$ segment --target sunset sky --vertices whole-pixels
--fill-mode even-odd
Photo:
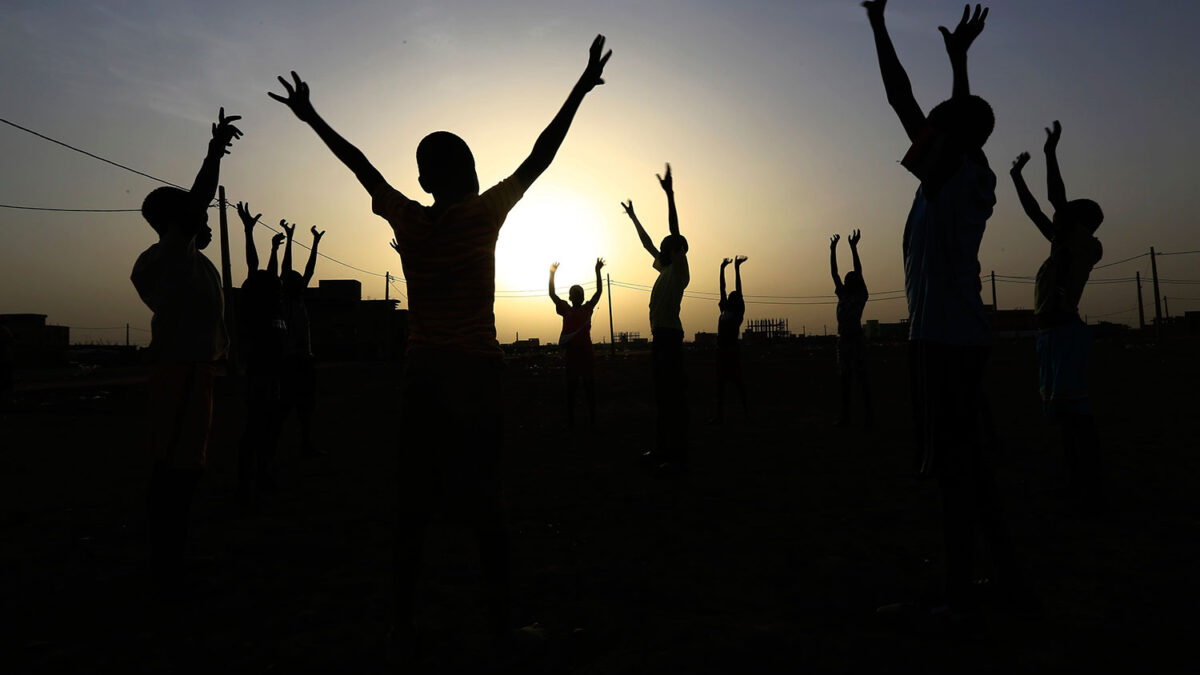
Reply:
[[[666,203],[653,174],[673,163],[682,232],[691,241],[692,292],[713,294],[721,257],[746,254],[745,289],[749,296],[823,296],[831,294],[827,237],[861,227],[864,275],[873,294],[903,288],[901,234],[917,181],[897,164],[909,144],[884,95],[867,18],[857,1],[749,2],[456,2],[56,2],[7,0],[0,9],[0,117],[169,181],[189,185],[199,166],[218,106],[243,117],[244,136],[223,163],[222,180],[232,201],[248,200],[270,225],[287,220],[327,231],[320,251],[364,270],[402,274],[386,223],[371,213],[368,195],[308,128],[265,94],[292,68],[310,83],[316,109],[408,196],[429,203],[417,182],[414,147],[430,130],[454,130],[472,146],[484,187],[509,175],[527,154],[583,69],[592,37],[603,32],[614,52],[602,85],[586,99],[555,162],[510,215],[497,246],[497,290],[535,292],[496,300],[498,338],[557,338],[559,321],[544,294],[549,264],[560,260],[559,288],[590,280],[595,257],[606,257],[613,280],[649,286],[656,276],[618,202],[630,197],[653,238],[666,235]],[[998,178],[997,205],[979,254],[983,271],[1032,277],[1049,248],[1021,211],[1006,170],[1023,149],[1035,154],[1025,174],[1046,209],[1041,129],[1057,118],[1065,126],[1060,152],[1069,197],[1095,198],[1105,210],[1103,264],[1147,252],[1200,250],[1194,159],[1200,143],[1200,45],[1194,36],[1200,5],[1183,1],[1010,0],[993,4],[986,29],[971,51],[972,88],[995,107],[998,128],[985,149]],[[35,312],[70,327],[149,326],[150,316],[128,280],[133,261],[156,237],[137,213],[50,213],[0,208],[0,313]],[[136,209],[155,183],[0,124],[0,204],[65,208]],[[925,111],[950,94],[950,70],[936,25],[954,25],[963,6],[944,0],[891,0],[887,15],[895,44]],[[1136,323],[1134,284],[1091,284],[1080,307],[1089,316]],[[747,318],[789,318],[794,331],[834,330],[832,304],[749,304]],[[613,298],[616,329],[649,333],[646,292],[616,287]],[[716,331],[716,301],[695,296],[683,302],[684,332]],[[384,280],[321,259],[317,279],[358,278],[367,297],[383,298]],[[1200,279],[1200,255],[1160,258],[1159,274],[1170,280]],[[1200,309],[1200,284],[1163,285],[1172,313]],[[1001,308],[1032,307],[1032,285],[1006,282],[997,289]],[[895,321],[907,315],[902,298],[869,303],[863,318]],[[1149,275],[1148,257],[1094,272],[1099,280]],[[232,254],[238,282],[246,275],[240,227],[231,209]],[[123,339],[123,332],[75,330],[72,340]],[[763,298],[774,303],[823,302],[829,298]],[[607,320],[597,316],[592,337],[608,336]],[[262,229],[256,241],[265,261],[270,233]],[[842,271],[850,268],[849,248],[842,246]],[[218,244],[207,253],[219,264]]]

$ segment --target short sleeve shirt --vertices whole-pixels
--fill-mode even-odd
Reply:
[[[560,345],[569,349],[576,348],[588,348],[591,344],[590,334],[591,322],[595,306],[590,302],[585,302],[578,306],[572,306],[567,302],[560,299],[556,302],[556,312],[563,317],[562,329],[559,341]]]
[[[981,297],[982,288],[978,255],[986,224],[996,202],[995,193],[996,177],[984,161],[970,159],[964,156],[959,166],[931,198],[921,187],[917,190],[904,231],[903,244],[906,295],[908,303],[910,339],[931,341],[967,346],[988,344],[991,340],[991,330]]]
[[[411,200],[384,182],[372,190],[373,212],[387,220],[393,229],[408,289],[409,312],[408,345],[411,350],[429,349],[484,356],[503,356],[494,330],[495,248],[499,231],[509,212],[524,194],[525,188],[514,175],[482,193],[452,206],[435,216],[433,209]]]
[[[734,303],[727,301],[719,301],[718,336],[717,340],[719,348],[738,348],[739,330],[744,318],[744,311],[737,311],[734,307]]]
[[[229,342],[224,321],[224,303],[220,275],[209,259],[198,251],[192,251],[175,260],[168,258],[160,244],[154,244],[139,256],[132,271],[131,279],[141,299],[152,311],[150,352],[158,361],[187,362],[211,362],[227,355]]]
[[[862,333],[861,320],[869,295],[866,290],[856,291],[848,289],[843,285],[838,287],[835,292],[838,299],[836,310],[838,333],[843,336],[855,336]]]
[[[651,291],[649,307],[651,330],[665,329],[682,331],[683,327],[679,317],[683,294],[690,281],[690,272],[686,255],[678,252],[670,265],[664,265],[656,258],[653,267],[660,272]]]
[[[1078,226],[1068,225],[1057,229],[1051,242],[1051,254],[1038,270],[1035,285],[1035,314],[1040,326],[1047,326],[1079,322],[1078,304],[1093,267],[1102,258],[1102,247],[1098,239]]]

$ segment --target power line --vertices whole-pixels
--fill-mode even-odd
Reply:
[[[1120,260],[1102,265],[1094,266],[1093,269],[1101,269],[1113,266],[1148,256],[1149,254],[1148,252],[1144,253]]]
[[[32,130],[0,117],[0,122],[22,131],[95,159],[158,182],[177,188],[186,190],[187,188],[132,168],[123,164],[108,159]]]
[[[0,204],[0,208],[35,211],[62,212],[99,213],[112,213],[135,212],[140,212],[140,209],[86,209],[64,208],[42,207],[27,206],[6,204]]]
[[[1190,250],[1192,251],[1169,252],[1162,253],[1156,252],[1156,256],[1168,256],[1179,255],[1196,254],[1200,253],[1200,250]]]

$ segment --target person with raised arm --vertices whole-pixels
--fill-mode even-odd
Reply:
[[[312,420],[316,402],[316,382],[315,361],[311,346],[310,320],[305,299],[305,292],[314,275],[320,241],[325,233],[314,226],[310,228],[313,239],[303,274],[292,269],[291,249],[296,225],[284,226],[287,237],[281,271],[283,317],[287,326],[287,337],[282,368],[282,381],[281,422],[295,408],[300,427],[301,451],[304,457],[327,453],[316,448],[312,440]]]
[[[836,248],[841,236],[834,234],[830,240],[830,265],[837,299],[836,312],[838,332],[837,355],[842,390],[840,414],[835,426],[848,425],[853,382],[856,378],[862,391],[865,423],[869,427],[872,422],[872,414],[865,362],[865,336],[861,326],[862,315],[869,297],[863,274],[857,246],[862,234],[856,228],[848,239],[852,254],[854,269],[846,274],[844,281],[839,277]]]
[[[136,259],[130,278],[141,300],[152,310],[149,385],[150,459],[152,463],[148,504],[149,557],[153,587],[160,599],[170,601],[179,598],[184,579],[183,561],[192,497],[206,464],[208,442],[212,421],[215,362],[226,357],[229,342],[224,322],[224,304],[221,279],[216,267],[201,251],[212,241],[207,212],[217,190],[221,160],[241,131],[233,124],[240,116],[226,116],[221,108],[201,167],[190,190],[167,186],[154,189],[145,199],[140,211],[159,239]]]
[[[590,299],[584,302],[584,288],[578,284],[569,288],[569,304],[557,296],[555,289],[555,276],[559,263],[553,263],[550,268],[549,294],[558,315],[563,317],[559,344],[563,349],[567,387],[567,418],[569,430],[574,428],[574,403],[578,386],[582,382],[592,431],[596,430],[595,415],[595,380],[594,351],[590,336],[591,321],[594,310],[601,298],[603,289],[601,271],[605,263],[601,257],[595,263],[596,289]]]
[[[599,34],[591,44],[587,66],[555,116],[536,141],[530,154],[509,177],[481,193],[472,152],[464,140],[446,131],[433,132],[418,144],[416,155],[420,186],[434,197],[432,206],[423,206],[392,187],[361,151],[332,129],[311,105],[309,85],[293,72],[291,81],[278,78],[286,93],[269,95],[290,108],[352,172],[372,199],[372,210],[390,224],[408,286],[409,316],[408,354],[404,373],[400,506],[395,573],[395,626],[390,640],[395,659],[410,660],[415,644],[415,592],[426,526],[439,489],[446,482],[470,517],[478,538],[490,631],[502,651],[511,645],[507,523],[501,500],[500,468],[503,432],[501,385],[502,351],[496,339],[494,312],[495,243],[508,213],[554,159],[586,94],[605,82],[601,76],[612,52],[604,52],[605,37]]]
[[[970,93],[967,65],[968,49],[983,30],[989,10],[967,5],[955,30],[939,27],[953,72],[952,96],[932,109],[927,118],[913,95],[911,84],[895,52],[883,17],[888,0],[869,0],[863,3],[872,29],[888,102],[896,113],[911,145],[900,163],[920,181],[904,228],[902,248],[909,315],[910,361],[914,415],[921,453],[921,474],[937,476],[943,504],[943,528],[946,550],[945,603],[932,608],[900,603],[880,608],[881,617],[906,617],[952,627],[974,619],[979,603],[973,588],[972,573],[976,534],[982,534],[996,564],[996,580],[1010,598],[1018,597],[1024,588],[993,481],[979,442],[979,425],[983,408],[983,379],[992,333],[982,300],[978,253],[988,219],[994,210],[996,179],[982,150],[994,127],[994,114],[985,100]]]
[[[1037,345],[1040,387],[1044,413],[1059,426],[1071,488],[1092,509],[1103,510],[1106,501],[1099,455],[1099,442],[1088,394],[1088,365],[1091,340],[1090,329],[1080,318],[1078,305],[1094,265],[1102,258],[1103,250],[1100,242],[1094,235],[1105,216],[1097,203],[1088,199],[1068,200],[1056,153],[1062,129],[1057,119],[1047,131],[1045,150],[1049,200],[1054,209],[1053,219],[1046,217],[1024,179],[1021,171],[1030,158],[1029,153],[1021,153],[1013,163],[1010,173],[1023,209],[1042,235],[1050,242],[1050,254],[1038,270],[1034,290],[1034,314],[1039,330]]]
[[[742,290],[741,266],[748,260],[747,256],[737,254],[736,259],[725,258],[720,265],[719,282],[720,293],[716,363],[717,367],[717,424],[723,423],[725,387],[731,382],[737,389],[741,399],[744,419],[749,420],[748,404],[741,363],[739,332],[745,315],[745,303]],[[731,264],[735,266],[735,290],[731,293],[726,293],[725,268]]]
[[[688,241],[680,234],[671,167],[667,163],[665,175],[656,175],[667,197],[669,234],[657,249],[637,217],[631,199],[622,205],[635,227],[643,247],[653,257],[653,266],[658,275],[651,292],[649,310],[652,339],[652,356],[657,414],[657,441],[655,449],[642,455],[654,462],[659,473],[668,474],[686,470],[688,457],[688,409],[683,354],[683,327],[679,317],[683,294],[691,279],[687,257]]]

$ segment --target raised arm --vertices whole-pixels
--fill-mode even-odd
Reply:
[[[556,306],[564,302],[557,296],[555,288],[555,275],[559,266],[559,262],[553,262],[550,267],[549,284],[548,293],[549,291],[549,296]]]
[[[261,216],[261,213],[251,216],[248,203],[237,202],[237,213],[244,227],[245,241],[245,256],[248,269],[248,273],[256,271],[259,263],[258,257],[253,237],[253,229]]]
[[[1027,215],[1047,240],[1052,240],[1053,234],[1052,222],[1042,211],[1036,199],[1030,191],[1022,174],[1022,170],[1030,158],[1029,153],[1023,151],[1014,161],[1010,170],[1010,174],[1013,180],[1021,205]]]
[[[197,207],[207,209],[216,194],[219,178],[220,160],[228,153],[234,139],[239,138],[244,134],[231,123],[242,118],[238,116],[225,116],[223,107],[220,108],[218,121],[212,124],[212,135],[205,158],[189,192]]]
[[[604,54],[605,36],[597,35],[589,50],[589,60],[585,70],[556,115],[538,138],[530,154],[518,168],[515,174],[522,185],[528,187],[549,167],[562,143],[584,96],[597,86],[605,83],[602,77],[603,70],[612,54],[611,50]]]
[[[888,0],[867,0],[861,4],[866,8],[873,32],[879,63],[888,101],[898,116],[911,142],[915,141],[925,125],[925,116],[914,96],[910,80],[898,58],[884,22],[884,10]]]
[[[286,273],[292,271],[292,246],[296,225],[293,224],[289,226],[286,220],[281,219],[280,224],[285,233],[286,237],[282,262],[282,273]]]
[[[830,239],[830,263],[831,273],[835,286],[835,290],[840,290],[842,285],[842,281],[839,275],[836,250],[837,245],[840,239],[840,234],[834,234]]]
[[[597,305],[602,296],[603,286],[601,274],[601,270],[604,266],[605,262],[603,258],[597,258],[595,267],[596,283],[596,289],[592,297],[589,302],[593,307]]]
[[[964,7],[962,18],[952,33],[945,26],[939,26],[951,64],[953,73],[953,85],[952,96],[956,98],[970,96],[967,62],[967,53],[970,46],[982,31],[989,9],[976,4],[973,15],[969,4]]]
[[[735,289],[741,296],[742,292],[742,283],[740,273],[740,268],[748,259],[748,257],[744,255],[737,255],[735,261]]]
[[[640,240],[645,250],[651,254],[653,258],[657,261],[659,257],[659,252],[654,243],[645,230],[635,213],[631,198],[628,202],[622,202],[625,211],[632,221],[637,231]]]
[[[861,276],[862,274],[862,269],[857,247],[858,244],[861,239],[861,233],[859,229],[854,229],[848,240],[851,249],[854,268],[854,271]]]
[[[1060,122],[1056,120],[1051,127],[1046,128],[1047,138],[1044,146],[1047,168],[1048,198],[1055,211],[1065,207],[1067,203],[1065,191],[1065,185],[1062,177],[1056,152],[1062,129]]]
[[[724,258],[720,266],[719,278],[720,300],[721,303],[725,303],[727,299],[725,272],[727,266],[733,263],[733,259],[729,258]]]
[[[656,177],[659,181],[667,196],[668,202],[668,218],[669,230],[672,235],[679,235],[679,226],[674,193],[673,190],[673,181],[670,164],[668,162],[666,166],[665,176],[656,174]]]
[[[281,96],[268,91],[270,97],[288,106],[297,118],[309,125],[339,160],[353,172],[360,183],[368,192],[372,192],[384,180],[382,176],[361,151],[332,129],[317,113],[311,103],[309,86],[299,78],[296,72],[292,70],[291,75],[294,82],[290,83],[282,77],[277,78],[283,86],[287,96]]]
[[[310,230],[313,237],[313,241],[308,259],[303,276],[303,282],[306,288],[314,276],[319,244],[319,243],[326,231],[318,231],[314,225]]]
[[[276,233],[271,240],[272,247],[267,269],[273,276],[278,276],[278,265],[277,258],[278,250],[280,246],[286,238],[283,233]]]

